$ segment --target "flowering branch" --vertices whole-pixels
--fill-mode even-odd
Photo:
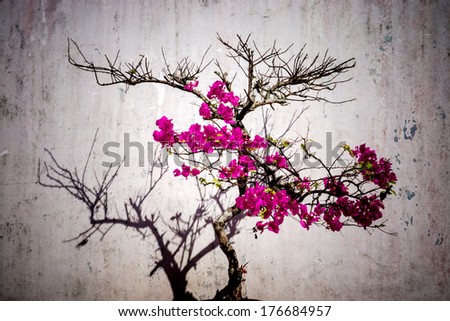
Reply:
[[[172,119],[164,116],[156,121],[157,130],[153,133],[154,140],[186,162],[172,174],[187,179],[194,176],[203,185],[213,184],[225,192],[235,187],[239,195],[213,223],[220,247],[228,259],[229,269],[227,286],[217,294],[217,299],[241,299],[242,269],[239,264],[237,255],[224,230],[226,224],[240,213],[256,218],[255,232],[271,231],[278,234],[286,217],[294,217],[302,228],[309,230],[312,225],[321,225],[332,231],[339,231],[345,226],[358,226],[365,229],[384,227],[378,221],[382,218],[383,200],[394,192],[393,187],[397,179],[390,161],[384,158],[378,158],[375,152],[364,144],[352,148],[348,145],[342,146],[340,156],[331,164],[326,164],[308,148],[309,141],[305,138],[284,139],[294,124],[295,116],[282,136],[274,139],[267,132],[267,123],[263,134],[254,136],[244,123],[245,117],[258,108],[266,106],[286,105],[294,101],[330,101],[323,96],[324,91],[333,91],[338,84],[351,80],[339,77],[355,66],[354,58],[339,63],[326,52],[322,58],[317,54],[311,61],[303,48],[297,53],[289,56],[290,47],[283,49],[277,48],[275,41],[271,48],[262,50],[248,38],[238,37],[237,45],[232,45],[218,36],[218,40],[228,51],[228,57],[233,60],[247,82],[242,94],[236,94],[233,90],[233,82],[237,74],[230,80],[218,61],[216,63],[218,80],[211,84],[207,93],[203,94],[198,88],[199,82],[198,77],[205,68],[193,66],[185,57],[171,73],[166,61],[166,75],[163,79],[153,78],[146,58],[142,58],[137,64],[126,64],[128,71],[124,73],[116,62],[117,58],[106,67],[98,67],[84,57],[77,45],[73,42],[85,63],[78,64],[69,56],[69,60],[74,66],[94,73],[99,83],[98,74],[105,73],[111,75],[111,81],[103,84],[124,83],[128,85],[150,82],[162,84],[192,93],[201,100],[198,112],[206,124],[193,123],[187,130],[176,130]],[[308,169],[294,163],[292,159],[299,144],[306,158],[315,160],[318,165],[309,177],[302,174]],[[227,164],[223,164],[224,155],[232,155],[232,160]],[[213,156],[218,157],[216,161],[210,161]],[[350,158],[345,163],[343,156]]]

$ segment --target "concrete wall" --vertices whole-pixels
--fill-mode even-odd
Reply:
[[[305,135],[307,121],[311,122],[311,137],[324,144],[326,131],[333,134],[333,142],[346,141],[351,145],[366,143],[393,160],[398,177],[397,196],[386,201],[387,230],[399,234],[395,237],[377,231],[371,234],[359,229],[348,228],[337,234],[317,228],[306,231],[293,224],[285,224],[280,235],[265,233],[255,239],[251,229],[253,221],[242,221],[234,241],[242,262],[249,262],[245,292],[250,298],[280,300],[449,300],[449,135],[449,55],[449,3],[445,1],[226,1],[219,0],[161,1],[23,1],[1,0],[0,7],[0,205],[0,299],[43,300],[83,300],[87,299],[150,300],[173,299],[168,277],[162,269],[148,277],[160,255],[155,239],[151,236],[145,239],[131,229],[113,228],[103,239],[97,234],[84,246],[78,249],[75,242],[65,242],[89,227],[86,208],[63,191],[44,188],[36,184],[38,158],[49,160],[42,150],[47,147],[63,165],[82,168],[96,129],[99,133],[90,169],[104,174],[102,145],[109,141],[124,142],[124,133],[129,133],[130,140],[147,144],[155,127],[154,121],[164,114],[174,118],[181,128],[198,118],[192,97],[182,96],[166,88],[143,85],[125,91],[124,86],[98,87],[91,75],[74,68],[67,63],[67,37],[76,40],[87,55],[99,61],[104,53],[113,56],[120,48],[122,61],[131,61],[143,53],[154,60],[156,73],[161,69],[161,46],[172,63],[186,55],[198,60],[210,44],[210,57],[225,58],[216,38],[216,32],[233,42],[237,34],[251,34],[261,47],[268,46],[276,39],[280,47],[294,43],[297,50],[306,43],[311,55],[327,50],[339,60],[355,57],[358,64],[350,74],[354,79],[331,94],[330,99],[357,98],[352,102],[342,105],[313,104],[295,130]],[[146,206],[146,213],[160,213],[159,228],[173,251],[178,240],[167,227],[179,211],[185,221],[196,212],[200,196],[193,182],[174,179],[169,172],[159,184]],[[198,299],[210,298],[226,281],[226,261],[218,248],[208,252],[187,274],[188,288]],[[140,167],[135,153],[129,167],[121,170],[112,198],[120,212],[127,195],[132,196],[146,185],[146,168]],[[192,253],[200,252],[214,237],[209,224],[195,240]],[[284,123],[300,105],[295,105],[275,115],[276,123]],[[203,218],[215,217],[217,205],[207,201]],[[211,68],[206,71],[204,86],[214,77]]]

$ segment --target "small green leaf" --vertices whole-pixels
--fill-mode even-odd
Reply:
[[[268,214],[267,209],[267,208],[264,207],[264,208],[260,210],[259,215],[260,215],[262,219],[267,219],[268,217],[269,212]]]
[[[213,181],[215,186],[219,188],[222,186],[222,183],[216,178],[215,177]]]
[[[282,143],[282,147],[285,148],[289,147],[291,143],[289,141],[285,140],[283,140]]]
[[[269,135],[267,138],[268,141],[273,144],[276,145],[278,141],[279,140],[275,139]]]
[[[276,193],[273,189],[268,187],[268,188],[265,189],[265,193],[276,194]]]

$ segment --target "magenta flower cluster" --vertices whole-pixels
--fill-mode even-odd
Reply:
[[[253,160],[249,157],[244,155],[240,155],[238,160],[233,160],[229,163],[227,167],[222,167],[219,172],[219,178],[224,179],[236,179],[241,177],[248,176],[250,172],[256,170]]]
[[[189,83],[184,86],[184,89],[192,92],[195,87],[196,89],[197,85],[198,87],[199,81],[195,80],[197,81],[193,81]]]
[[[313,208],[311,203],[309,208],[304,204],[299,203],[288,195],[285,190],[274,191],[258,184],[246,190],[245,194],[236,198],[236,205],[242,210],[246,210],[249,216],[259,216],[263,219],[257,223],[256,228],[262,232],[266,228],[273,232],[278,233],[285,217],[289,215],[298,216],[301,226],[307,229],[314,223],[322,220],[328,229],[335,231],[340,231],[346,222],[350,219],[359,226],[364,227],[371,226],[374,222],[382,217],[381,209],[385,209],[379,194],[363,195],[359,197],[351,198],[348,186],[336,177],[326,177],[321,179],[323,186],[323,193],[329,195],[329,199],[322,204],[318,201]],[[383,158],[378,160],[374,151],[362,144],[351,151],[351,155],[355,158],[358,166],[356,170],[361,172],[364,182],[371,182],[386,190],[395,183],[397,179],[395,174],[392,170],[390,161]],[[266,163],[276,165],[280,168],[285,168],[287,164],[285,159],[277,153],[266,157]],[[297,179],[296,187],[305,192],[310,192],[312,183],[308,178]]]
[[[233,94],[235,93],[231,92],[227,92],[225,83],[221,81],[215,81],[210,87],[210,89],[207,95],[208,99],[216,99],[220,102],[224,104],[230,103],[232,106],[237,107],[239,104],[239,97]]]
[[[348,189],[343,182],[339,181],[332,177],[324,177],[323,180],[324,186],[327,191],[331,194],[337,197],[339,197],[348,194]]]
[[[212,115],[209,105],[207,103],[203,102],[200,107],[199,112],[200,116],[201,116],[206,120],[207,120],[211,119]]]
[[[377,185],[381,188],[388,188],[391,184],[397,180],[396,174],[392,170],[392,165],[390,161],[384,158],[377,159],[376,152],[368,147],[364,143],[351,151],[354,156],[357,160],[362,170],[362,174],[365,180],[370,181]]]
[[[173,172],[174,176],[182,176],[186,178],[186,179],[190,176],[198,176],[196,175],[200,174],[200,170],[196,168],[191,168],[190,166],[183,164],[182,165],[182,170],[176,169]]]
[[[235,113],[234,108],[239,105],[239,97],[232,92],[227,92],[225,83],[221,81],[215,81],[210,87],[207,97],[211,100],[212,104],[218,104],[217,113],[224,122],[228,124],[236,124],[234,119]],[[211,117],[206,110],[206,107],[210,107],[205,103],[201,106],[200,115],[207,119]]]
[[[280,226],[284,221],[287,216],[292,215],[299,218],[301,226],[308,229],[310,225],[318,221],[319,216],[322,212],[320,206],[316,206],[315,210],[310,213],[308,210],[307,205],[300,203],[296,200],[290,197],[285,190],[275,190],[256,183],[255,186],[246,189],[245,194],[236,198],[236,206],[240,209],[246,212],[247,216],[258,216],[262,219],[256,223],[256,228],[261,232],[267,229],[275,233],[279,233]]]
[[[274,165],[279,168],[286,168],[288,167],[287,163],[287,159],[283,156],[276,152],[275,154],[267,156],[266,159],[266,164],[273,165]]]
[[[245,134],[240,127],[230,128],[226,126],[219,128],[217,126],[209,124],[203,126],[196,123],[190,126],[188,130],[178,133],[174,131],[172,120],[164,116],[156,122],[159,130],[154,131],[153,136],[154,140],[161,143],[162,145],[171,147],[176,143],[181,143],[186,144],[192,153],[200,152],[211,153],[215,150],[219,149],[238,150],[264,148],[268,145],[265,139],[258,135],[251,139],[249,135]]]
[[[210,87],[207,97],[210,101],[209,100],[209,104],[205,102],[202,103],[199,110],[199,114],[206,120],[212,119],[214,109],[219,117],[227,124],[235,124],[235,112],[234,108],[238,106],[240,101],[240,98],[232,92],[227,91],[226,86],[224,82],[218,80],[213,83]],[[185,85],[184,88],[185,90],[192,91],[198,86],[198,81],[194,81]]]
[[[308,230],[312,224],[320,220],[324,222],[327,228],[333,231],[340,231],[347,219],[352,218],[355,223],[362,227],[368,227],[375,221],[382,217],[381,209],[385,207],[377,195],[363,196],[359,199],[352,200],[347,196],[343,196],[339,197],[333,202],[325,204],[317,203],[314,207],[301,203],[289,196],[285,190],[279,190],[275,191],[256,183],[254,187],[248,188],[244,194],[236,198],[236,205],[239,209],[244,210],[248,216],[258,216],[262,219],[256,224],[256,228],[262,232],[267,228],[270,231],[278,233],[281,225],[287,216],[292,215],[298,218],[301,226]]]
[[[167,145],[168,146],[172,146],[175,142],[176,144],[176,137],[175,132],[173,128],[174,126],[171,119],[169,119],[165,116],[162,117],[156,121],[156,124],[160,130],[158,131],[154,131],[153,136],[154,140],[161,143],[163,147]]]
[[[187,131],[175,132],[172,120],[164,116],[155,122],[159,130],[154,131],[153,138],[164,146],[171,147],[175,144],[181,144],[188,153],[204,153],[209,154],[219,150],[229,150],[238,154],[237,159],[231,160],[229,164],[215,169],[219,180],[237,184],[241,178],[250,184],[241,195],[236,198],[235,205],[247,215],[261,218],[256,224],[256,229],[262,232],[267,229],[277,234],[287,215],[296,217],[303,228],[309,229],[312,224],[321,223],[333,231],[340,231],[347,222],[366,228],[382,217],[381,211],[384,207],[381,196],[374,192],[352,194],[348,191],[351,184],[344,176],[335,175],[312,180],[308,177],[296,178],[288,191],[281,186],[267,187],[257,174],[261,164],[275,173],[281,169],[290,170],[290,164],[285,156],[277,152],[261,157],[254,155],[252,151],[268,147],[268,143],[263,137],[256,135],[252,138],[236,125],[236,114],[239,103],[239,97],[228,91],[224,82],[216,81],[210,87],[205,100],[200,106],[199,113],[205,120],[212,120],[211,124],[203,125],[196,123],[192,124]],[[356,161],[352,170],[355,177],[362,177],[361,184],[371,182],[387,193],[397,179],[389,160],[382,158],[378,159],[375,151],[363,144],[351,150],[348,146],[344,147]],[[183,164],[181,169],[174,169],[174,175],[187,178],[197,176],[206,169],[211,173],[211,168],[195,168]],[[184,90],[192,91],[199,85],[197,80],[185,85]],[[303,199],[302,195],[319,195],[308,202]],[[224,120],[225,126],[219,126],[213,119]],[[255,177],[259,177],[255,182]]]
[[[252,138],[248,135],[239,127],[230,127],[226,125],[221,127],[214,124],[201,125],[197,123],[191,125],[187,131],[176,132],[171,119],[164,116],[155,122],[159,129],[154,131],[153,136],[154,140],[161,143],[164,148],[164,146],[171,147],[175,144],[182,144],[187,147],[188,151],[193,153],[202,152],[209,154],[217,150],[231,150],[235,151],[252,150],[267,147],[267,142],[263,137],[256,135]],[[227,124],[235,124],[235,116],[234,109],[239,103],[239,97],[232,92],[227,92],[225,83],[216,80],[210,87],[207,97],[211,99],[210,104],[203,102],[200,107],[199,112],[204,119],[211,119],[213,114],[213,106],[218,104],[216,111],[217,115]],[[256,170],[253,160],[247,156],[242,155],[236,160],[232,160],[227,167],[222,167],[219,173],[219,178],[224,179],[234,179],[248,175],[252,171]],[[173,175],[182,177],[196,176],[201,172],[197,168],[191,169],[188,165],[183,165],[181,170],[176,168]],[[198,86],[198,80],[187,84],[184,88],[191,91]]]
[[[368,227],[375,221],[382,217],[381,209],[385,208],[377,195],[372,195],[370,196],[363,196],[359,199],[352,200],[346,196],[338,198],[335,203],[330,205],[328,209],[325,211],[323,219],[329,226],[332,231],[339,231],[343,225],[341,218],[350,217],[360,226],[364,227]]]

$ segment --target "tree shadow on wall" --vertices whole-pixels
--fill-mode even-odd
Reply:
[[[76,248],[80,248],[88,243],[93,235],[100,234],[101,241],[114,226],[120,226],[133,229],[141,235],[142,239],[153,238],[158,246],[159,256],[149,275],[153,276],[159,269],[163,270],[169,281],[173,295],[173,300],[196,300],[195,296],[187,290],[187,274],[192,268],[196,268],[197,263],[209,253],[219,246],[216,238],[197,251],[194,246],[205,229],[212,225],[212,219],[207,210],[215,201],[220,207],[220,197],[219,193],[208,200],[205,194],[198,185],[200,198],[198,207],[193,215],[187,216],[178,212],[170,218],[169,222],[165,221],[158,209],[152,209],[148,215],[144,206],[157,185],[168,171],[168,167],[164,165],[160,153],[156,152],[155,162],[151,163],[148,173],[148,182],[144,188],[134,196],[123,202],[123,211],[118,210],[109,199],[111,195],[110,190],[119,173],[120,166],[114,169],[110,166],[101,179],[94,172],[95,182],[92,187],[87,182],[86,177],[92,152],[97,138],[96,134],[82,172],[78,173],[77,169],[70,170],[60,164],[49,150],[45,149],[50,161],[38,164],[38,184],[44,187],[55,188],[64,190],[87,206],[90,226],[75,237],[65,242],[77,242]],[[230,223],[229,232],[231,238],[239,233],[238,225],[241,220],[237,219]]]

